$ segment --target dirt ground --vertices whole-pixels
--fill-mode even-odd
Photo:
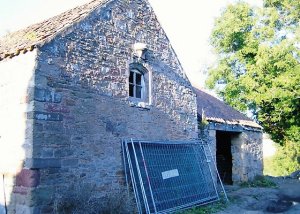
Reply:
[[[271,177],[270,180],[277,184],[277,188],[257,188],[259,187],[242,188],[239,186],[225,186],[226,191],[230,202],[224,210],[217,212],[219,214],[262,214],[275,213],[296,214],[300,214],[300,180],[296,179],[286,178],[275,178]]]

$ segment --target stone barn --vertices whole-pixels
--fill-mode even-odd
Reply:
[[[213,154],[216,154],[216,163],[221,178],[225,184],[231,184],[251,180],[256,176],[263,175],[263,155],[262,132],[262,127],[247,117],[225,103],[201,90],[194,88],[197,98],[198,117],[200,138],[204,141],[211,144],[211,149]]]
[[[103,198],[124,184],[124,173],[122,164],[121,139],[172,140],[197,138],[198,134],[196,97],[188,80],[167,37],[147,0],[94,0],[87,4],[68,11],[64,13],[1,38],[0,45],[0,167],[1,181],[0,212],[7,209],[9,213],[53,213],[53,203],[55,198],[61,198],[68,192],[74,192],[76,186],[91,187]],[[257,149],[257,148],[247,144],[244,149]],[[260,132],[250,130],[253,135]]]

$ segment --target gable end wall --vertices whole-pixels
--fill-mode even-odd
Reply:
[[[32,156],[25,159],[24,168],[37,170],[39,174],[39,183],[32,187],[31,199],[23,202],[22,208],[39,213],[53,212],[53,203],[55,198],[62,198],[69,192],[78,191],[78,186],[88,190],[91,186],[95,191],[98,197],[107,198],[107,194],[115,192],[124,185],[124,173],[122,164],[121,145],[121,139],[169,140],[197,138],[196,100],[190,84],[183,71],[167,37],[158,22],[151,8],[146,1],[128,1],[114,0],[93,12],[85,19],[57,36],[51,41],[38,48],[38,62],[35,73],[34,102],[34,109],[27,114],[28,119],[34,119],[33,136],[33,149]],[[137,61],[133,57],[132,45],[138,42],[146,43],[148,47],[147,59],[139,62],[151,73],[152,81],[151,87],[152,94],[150,107],[139,107],[128,98],[128,92],[129,64]],[[16,197],[21,193],[15,193]],[[105,200],[102,200],[105,207]]]

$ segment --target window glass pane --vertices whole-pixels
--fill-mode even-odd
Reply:
[[[141,98],[142,91],[142,87],[140,86],[136,86],[136,98]]]
[[[137,85],[141,85],[141,83],[142,75],[138,73],[136,73],[136,83]]]
[[[129,82],[131,83],[135,83],[133,82],[134,78],[134,72],[130,72]]]
[[[134,89],[134,85],[130,84],[129,85],[129,96],[133,97],[135,95],[133,93]]]

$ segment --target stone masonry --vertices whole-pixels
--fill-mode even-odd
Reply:
[[[232,133],[231,145],[232,163],[232,179],[233,183],[237,183],[249,181],[253,180],[257,176],[263,175],[263,153],[262,138],[262,134],[261,130],[249,129],[240,127],[238,132],[230,132],[231,125],[225,124],[217,124],[218,129],[215,128],[216,126],[214,122],[210,122],[205,126],[200,128],[199,136],[204,142],[209,143],[212,154],[216,155],[216,130],[226,130],[230,133]]]
[[[56,35],[50,41],[38,46],[34,52],[0,62],[4,65],[15,59],[36,53],[31,61],[34,72],[30,78],[18,79],[20,73],[14,72],[10,78],[19,80],[25,87],[16,99],[22,98],[27,106],[19,111],[23,119],[12,117],[3,121],[12,120],[24,121],[25,126],[15,130],[14,135],[23,134],[24,138],[8,140],[7,133],[1,132],[1,145],[8,145],[15,140],[17,150],[21,150],[21,167],[16,167],[15,172],[8,174],[3,168],[2,172],[10,182],[6,184],[9,213],[53,213],[53,201],[58,195],[62,195],[74,185],[94,186],[100,197],[104,197],[113,190],[124,184],[124,173],[122,164],[121,143],[122,139],[169,140],[197,138],[197,109],[195,95],[189,82],[183,71],[166,35],[159,24],[149,3],[144,0],[112,0],[91,12],[85,19],[72,25]],[[151,75],[151,102],[140,105],[129,98],[129,67],[131,63],[138,63],[145,67]],[[142,60],[134,57],[132,45],[139,42],[147,44],[147,54]],[[0,77],[0,91],[14,90],[15,84],[4,82]],[[8,101],[12,98],[6,95],[4,100],[1,95],[0,113],[4,108],[1,100],[8,104],[5,108],[10,108],[16,103]],[[7,119],[10,115],[1,115]],[[6,126],[1,120],[1,126]],[[20,66],[18,72],[22,73]]]
[[[238,181],[239,182],[251,181],[257,176],[263,176],[263,151],[262,136],[262,132],[258,131],[250,131],[246,130],[241,133],[235,136],[232,140],[232,146],[231,150],[233,158],[232,178],[234,182]]]

